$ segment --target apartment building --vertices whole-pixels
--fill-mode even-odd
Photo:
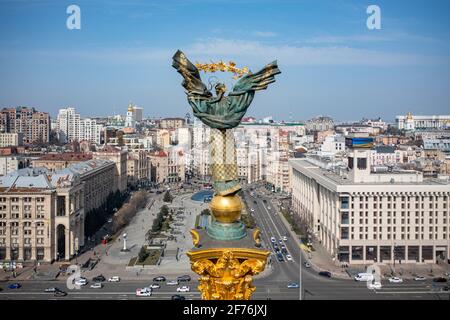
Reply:
[[[17,146],[22,146],[23,144],[23,133],[19,132],[21,133],[0,133],[0,148],[6,147]]]
[[[48,143],[50,135],[50,117],[48,113],[36,111],[34,108],[24,107],[19,107],[15,108],[3,108],[0,112],[0,131],[7,133],[23,133],[23,143],[27,144],[40,143]]]
[[[113,162],[115,166],[114,173],[114,184],[119,192],[124,192],[127,188],[127,156],[128,152],[118,147],[117,147],[107,145],[102,148],[92,153],[93,159],[109,160]]]
[[[101,132],[104,126],[97,124],[97,120],[91,119],[81,119],[80,113],[79,115],[74,108],[69,107],[69,108],[59,110],[56,122],[56,129],[60,142],[66,143],[69,142],[78,141],[79,142],[85,140],[93,142],[99,144],[101,143]]]

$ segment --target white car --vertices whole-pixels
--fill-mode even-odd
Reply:
[[[288,254],[287,256],[286,254],[286,259],[289,261],[293,261],[293,260],[292,256]]]
[[[108,282],[120,282],[120,277],[116,276],[114,276],[110,278],[109,277]]]
[[[161,287],[159,286],[161,285],[157,284],[154,283],[150,285],[149,288],[153,289],[157,289]]]
[[[188,286],[182,286],[177,288],[177,292],[188,292],[190,291],[190,287]]]
[[[87,285],[88,282],[86,278],[79,278],[75,279],[75,284],[78,286],[83,286]]]
[[[151,296],[152,293],[150,288],[140,288],[136,289],[136,296]]]
[[[269,207],[271,206],[267,207],[268,210],[272,209]]]
[[[372,282],[368,284],[368,288],[373,290],[374,289],[381,289],[382,287],[381,283],[379,282]]]
[[[178,281],[176,280],[172,280],[170,281],[169,281],[165,284],[168,285],[178,285]]]
[[[251,212],[254,212],[256,210],[253,208],[251,208]]]
[[[389,282],[394,283],[402,283],[403,281],[404,280],[398,277],[391,277],[387,280],[389,280]]]
[[[275,243],[276,241],[275,237],[272,236],[270,240],[271,240],[272,243]]]
[[[288,239],[287,236],[283,236],[282,240],[285,241],[289,240]]]
[[[426,277],[422,276],[417,276],[413,279],[416,281],[425,281],[426,279]]]
[[[97,289],[101,289],[103,287],[102,283],[98,282],[95,283],[90,286],[90,288]]]

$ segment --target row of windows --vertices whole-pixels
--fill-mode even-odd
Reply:
[[[43,202],[45,201],[45,197],[36,197],[36,202]],[[23,202],[31,202],[32,200],[32,198],[30,197],[23,197]],[[19,202],[20,198],[18,197],[11,197],[11,202]],[[7,202],[7,198],[5,197],[0,197],[0,202]]]
[[[20,243],[27,244],[31,244],[32,242],[32,238],[29,238],[27,237],[23,239],[23,242],[19,241],[19,238],[11,238],[11,244],[15,245],[19,245]],[[36,244],[44,244],[45,238],[39,237],[40,238],[36,238]],[[0,244],[4,245],[5,243],[6,245],[6,238],[2,237],[0,237]]]

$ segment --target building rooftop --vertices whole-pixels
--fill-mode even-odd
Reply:
[[[369,185],[402,186],[425,185],[434,186],[447,186],[450,192],[450,183],[444,180],[434,179],[424,179],[420,182],[405,182],[402,176],[420,174],[419,172],[410,170],[403,170],[375,173],[369,174],[373,177],[377,176],[381,177],[380,182],[375,181],[365,182],[355,182],[350,179],[347,169],[337,165],[333,166],[331,162],[324,162],[321,164],[318,163],[320,160],[309,157],[304,158],[294,159],[289,159],[289,163],[293,168],[302,172],[307,171],[311,177],[321,181],[330,186],[336,187],[339,186],[350,186],[354,185],[360,187],[360,185],[371,186]],[[386,177],[388,180],[390,176],[392,178],[386,182]]]
[[[50,153],[42,156],[38,159],[36,160],[41,161],[51,161],[49,160],[58,161],[86,161],[92,159],[92,155],[87,153]]]

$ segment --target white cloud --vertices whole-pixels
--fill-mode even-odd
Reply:
[[[251,33],[255,36],[260,37],[276,37],[278,34],[274,32],[268,31],[254,31]]]
[[[68,58],[75,61],[79,59],[84,60],[96,60],[100,63],[111,63],[109,62],[128,64],[156,64],[160,65],[171,62],[171,58],[177,49],[182,50],[191,61],[234,60],[240,65],[245,65],[250,67],[259,66],[274,60],[278,60],[279,64],[285,66],[404,66],[411,65],[448,64],[448,59],[437,57],[430,57],[413,53],[403,53],[356,48],[342,45],[316,46],[312,45],[270,44],[258,41],[234,40],[218,38],[200,39],[189,45],[169,48],[139,47],[129,48],[106,48],[76,51],[42,51],[36,53],[45,56]]]

